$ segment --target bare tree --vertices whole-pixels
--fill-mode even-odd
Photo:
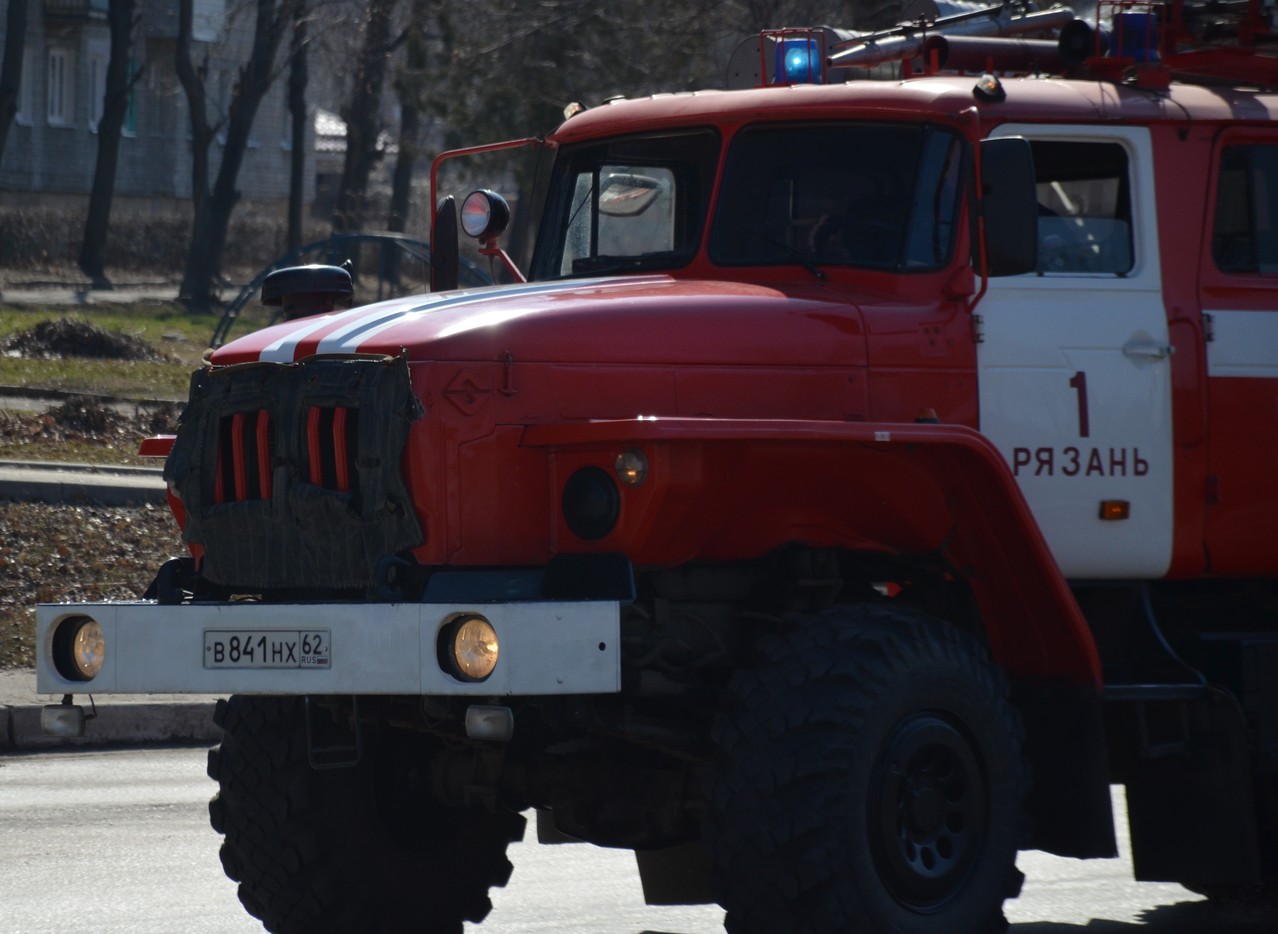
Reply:
[[[298,0],[294,11],[293,28],[290,47],[290,60],[288,86],[288,103],[291,125],[290,179],[288,211],[288,246],[291,251],[302,244],[304,181],[306,162],[307,119],[308,51],[308,0]]]
[[[749,32],[736,20],[742,13],[737,4],[708,0],[611,0],[477,0],[461,5],[435,0],[432,5],[429,68],[421,78],[427,88],[448,88],[448,94],[430,93],[427,107],[447,128],[446,144],[451,146],[481,140],[545,134],[562,120],[564,106],[573,101],[591,105],[612,96],[696,89],[721,84],[727,59],[719,57],[720,46]],[[519,75],[517,90],[493,76]]]
[[[98,150],[79,260],[80,269],[92,280],[94,289],[110,289],[111,285],[104,272],[104,255],[109,232],[111,211],[118,165],[121,132],[127,113],[129,96],[141,73],[130,74],[129,64],[133,30],[136,24],[134,0],[110,0],[108,15],[110,34],[110,54],[106,76],[102,115],[98,125]]]
[[[0,66],[0,156],[4,151],[9,129],[17,112],[17,107],[20,91],[27,24],[28,0],[9,0],[7,11],[3,62]]]
[[[343,116],[347,128],[345,157],[332,228],[338,232],[358,230],[363,224],[363,205],[370,173],[374,163],[380,156],[377,145],[381,129],[381,101],[390,55],[393,50],[392,23],[397,0],[368,0],[363,28],[363,40],[357,60],[354,82],[348,106]]]
[[[226,118],[225,139],[217,177],[210,189],[208,149],[217,127],[209,125],[204,69],[198,72],[191,58],[193,0],[179,0],[179,30],[175,58],[176,72],[187,96],[192,127],[192,192],[194,217],[189,257],[179,295],[191,311],[210,311],[214,302],[213,287],[219,276],[230,218],[239,198],[237,180],[258,107],[276,77],[276,56],[285,30],[293,18],[297,0],[255,0],[255,29],[251,55],[239,73]]]
[[[411,200],[412,183],[420,150],[421,114],[425,89],[420,77],[425,73],[427,61],[428,0],[414,0],[402,38],[405,51],[404,65],[395,79],[395,89],[400,105],[400,127],[397,156],[392,178],[392,190],[387,227],[390,231],[403,232],[406,228]]]

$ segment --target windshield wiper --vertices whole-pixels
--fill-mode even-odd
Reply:
[[[677,265],[687,260],[687,254],[674,251],[657,251],[631,256],[624,256],[603,254],[572,260],[572,275],[601,275],[636,269],[649,269]]]
[[[814,263],[809,259],[801,254],[797,249],[756,229],[742,225],[738,228],[769,245],[780,249],[787,257],[807,270],[816,278],[822,281],[826,280],[826,274]]]

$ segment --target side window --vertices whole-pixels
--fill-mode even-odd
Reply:
[[[669,168],[652,166],[601,165],[596,172],[583,172],[576,178],[567,235],[560,273],[565,276],[577,271],[581,261],[594,257],[631,257],[670,252],[675,249],[675,175]]]
[[[1228,148],[1222,154],[1212,235],[1213,258],[1218,269],[1226,273],[1264,275],[1278,274],[1278,145],[1241,145]]]
[[[1134,266],[1128,161],[1125,149],[1119,143],[1103,142],[1032,140],[1036,172],[1038,205],[1038,274],[1071,273],[1103,273],[1124,275]]]

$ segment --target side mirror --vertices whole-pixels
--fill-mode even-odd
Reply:
[[[980,146],[982,186],[981,198],[983,209],[987,272],[992,277],[1019,275],[1036,270],[1038,247],[1037,201],[1033,157],[1029,140],[1018,137],[981,140]]]
[[[459,284],[459,252],[457,210],[455,198],[450,195],[440,200],[437,206],[435,219],[431,233],[430,256],[430,286],[432,293],[457,289]]]

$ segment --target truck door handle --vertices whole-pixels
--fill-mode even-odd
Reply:
[[[1175,353],[1175,347],[1168,344],[1160,344],[1150,341],[1131,341],[1122,348],[1123,354],[1131,359],[1140,360],[1159,360],[1168,358]]]

